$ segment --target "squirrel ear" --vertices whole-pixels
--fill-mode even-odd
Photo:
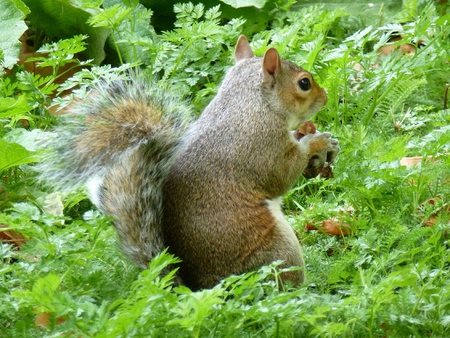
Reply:
[[[263,61],[262,69],[264,78],[268,77],[269,75],[272,79],[275,74],[281,70],[281,62],[280,57],[278,52],[275,48],[271,47],[266,52],[264,56]]]
[[[250,58],[254,57],[254,55],[249,43],[247,39],[244,35],[241,35],[238,40],[237,44],[236,45],[234,56],[235,56],[235,61],[236,63],[240,61],[241,60]]]

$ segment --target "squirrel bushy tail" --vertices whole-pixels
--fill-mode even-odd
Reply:
[[[185,102],[178,100],[150,81],[136,75],[128,80],[117,80],[110,83],[102,83],[92,90],[84,100],[73,105],[62,126],[56,128],[57,137],[48,146],[52,149],[40,164],[38,169],[42,179],[63,190],[87,184],[91,199],[101,211],[113,217],[122,250],[134,263],[143,268],[148,267],[148,262],[157,254],[165,249],[162,232],[162,188],[167,174],[173,161],[179,139],[185,130],[191,113]]]

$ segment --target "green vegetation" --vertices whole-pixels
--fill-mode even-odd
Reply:
[[[266,1],[239,0],[200,4],[162,2],[127,0],[61,0],[57,1],[5,0],[0,3],[0,63],[5,71],[0,80],[0,233],[13,230],[28,239],[20,248],[5,240],[0,247],[0,337],[75,336],[126,337],[450,337],[450,156],[450,113],[446,99],[446,84],[450,79],[450,19],[445,2],[410,0],[384,4],[329,4],[325,7],[305,2],[299,5],[288,0]],[[285,199],[286,213],[303,246],[307,267],[308,282],[296,290],[280,291],[270,277],[279,272],[276,264],[242,276],[232,276],[211,290],[192,292],[184,287],[173,287],[170,277],[160,278],[157,273],[176,258],[165,253],[153,260],[148,270],[142,271],[132,266],[119,252],[111,220],[95,211],[83,191],[54,192],[37,181],[32,168],[42,152],[42,140],[54,136],[50,127],[59,121],[53,112],[85,94],[87,87],[102,78],[126,77],[126,71],[138,65],[144,73],[187,100],[198,114],[214,95],[227,68],[233,63],[232,50],[239,34],[247,34],[257,55],[262,55],[269,45],[277,48],[283,56],[312,72],[319,83],[328,89],[328,105],[313,119],[319,130],[329,130],[340,142],[341,150],[332,179],[301,179]],[[334,218],[346,223],[352,230],[348,236],[328,236],[320,230],[322,221]],[[392,45],[411,44],[416,53],[404,54],[397,50],[382,57],[377,52],[393,35],[400,36]],[[22,48],[21,61],[30,45],[42,52],[19,64],[19,39],[29,26]],[[399,164],[404,156],[432,157],[409,169]],[[176,13],[175,21],[160,23],[152,19],[164,13]],[[319,231],[306,231],[306,222],[316,226]],[[14,234],[7,238],[20,242]]]

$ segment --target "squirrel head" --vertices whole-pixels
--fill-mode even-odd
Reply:
[[[262,59],[261,67],[262,81],[262,86],[265,96],[268,95],[268,99],[271,105],[275,105],[275,109],[286,113],[288,118],[290,127],[295,127],[308,119],[324,106],[327,100],[326,93],[315,81],[311,74],[289,61],[281,59],[280,55],[276,49],[272,47],[267,50]],[[236,63],[242,60],[254,57],[253,52],[246,37],[240,36],[235,49],[235,59]]]

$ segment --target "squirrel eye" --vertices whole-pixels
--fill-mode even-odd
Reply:
[[[307,90],[311,89],[311,83],[309,79],[309,78],[306,77],[301,79],[298,82],[300,88],[304,91],[309,91]]]

